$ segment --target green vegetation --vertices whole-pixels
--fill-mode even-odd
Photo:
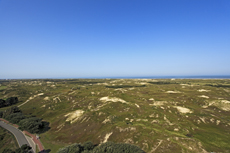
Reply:
[[[201,152],[204,150],[208,152],[228,152],[230,148],[227,142],[230,140],[230,91],[229,87],[230,83],[230,79],[177,79],[173,80],[167,79],[70,79],[52,79],[40,80],[35,79],[31,80],[9,80],[1,82],[1,85],[6,87],[0,93],[0,98],[5,100],[9,97],[18,97],[19,102],[14,105],[19,105],[27,101],[24,105],[20,106],[20,109],[7,110],[11,107],[6,107],[0,108],[0,116],[3,116],[14,123],[23,125],[30,126],[29,122],[35,122],[35,127],[39,127],[40,123],[45,120],[50,123],[50,130],[44,133],[40,134],[41,140],[46,149],[51,149],[51,153],[56,153],[59,149],[74,143],[81,144],[90,141],[94,144],[100,144],[107,141],[111,141],[115,143],[128,143],[136,146],[147,152]],[[34,118],[35,116],[40,119]]]
[[[25,130],[31,133],[38,133],[36,134],[47,132],[45,131],[49,130],[49,123],[44,121],[41,121],[43,120],[32,115],[26,115],[22,114],[22,111],[17,107],[12,107],[2,112],[0,112],[0,117],[2,117],[9,121],[10,122],[14,124],[18,124],[19,125],[19,129],[23,131],[24,130]]]
[[[207,86],[216,87],[230,88],[230,85],[226,84],[228,85],[220,84],[213,84],[215,85],[211,84],[207,84]]]
[[[115,85],[113,86],[105,86],[108,88],[129,88],[140,87],[144,87],[147,85]]]
[[[109,142],[103,143],[99,146],[94,146],[92,142],[87,142],[82,145],[76,143],[68,146],[64,148],[59,149],[57,153],[143,153],[145,152],[136,146],[130,144],[120,143]]]
[[[13,149],[13,150],[18,148],[18,145],[16,140],[12,134],[6,130],[4,128],[0,127],[0,151],[1,153],[5,150],[9,149]]]
[[[31,148],[31,147],[26,145],[26,144],[22,145],[21,147],[14,150],[12,148],[8,149],[10,148],[4,149],[2,153],[32,153]]]
[[[7,86],[0,86],[0,92],[7,88]]]
[[[159,81],[155,82],[147,82],[151,84],[161,85],[174,84],[179,84],[177,82],[173,82],[163,81]]]
[[[10,106],[15,104],[18,103],[18,98],[16,97],[12,97],[8,98],[6,100],[0,99],[0,108]]]
[[[29,131],[27,132],[39,134],[42,133],[47,132],[45,131],[49,130],[49,123],[44,121],[41,121],[43,120],[36,117],[29,117],[31,118],[26,118],[21,120],[18,124],[19,124],[19,129]]]

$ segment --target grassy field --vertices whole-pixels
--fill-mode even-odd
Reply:
[[[6,130],[4,128],[0,127],[0,152],[3,152],[4,149],[10,149],[14,150],[18,148],[18,145],[16,140],[12,134]]]
[[[147,152],[230,152],[230,80],[226,79],[160,79],[83,79],[48,80],[9,80],[0,82],[0,98],[5,99],[12,96],[17,96],[20,102],[19,105],[26,101],[28,102],[20,107],[24,113],[32,114],[49,122],[51,129],[47,132],[40,135],[42,142],[46,149],[51,149],[51,152],[55,152],[61,147],[74,143],[83,143],[86,141],[91,141],[96,144],[107,141],[131,143],[138,146]]]

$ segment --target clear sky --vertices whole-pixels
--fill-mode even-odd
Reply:
[[[58,78],[63,77],[68,78],[83,77],[146,76],[198,75],[230,75],[230,0],[0,0],[0,55],[1,59],[0,74],[0,79],[15,78]]]

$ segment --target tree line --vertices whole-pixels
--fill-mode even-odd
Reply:
[[[0,100],[0,108],[5,107],[7,107],[15,104],[19,102],[17,97],[11,97],[9,98],[5,99],[7,100],[1,99]]]
[[[84,144],[80,144],[76,143],[63,148],[60,148],[57,153],[145,153],[143,150],[136,146],[131,144],[121,143],[108,142],[100,144],[101,145],[95,145],[91,142],[85,142]]]
[[[0,118],[3,118],[14,124],[15,124],[19,125],[19,129],[21,130],[25,130],[31,133],[36,134],[42,133],[48,130],[49,130],[49,122],[44,121],[40,118],[35,117],[37,116],[31,115],[27,115],[23,114],[21,110],[17,107],[16,106],[9,108],[2,112],[1,110],[0,113]]]

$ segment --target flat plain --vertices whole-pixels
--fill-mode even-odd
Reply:
[[[98,144],[108,141],[130,143],[138,146],[147,152],[230,152],[230,79],[36,79],[30,80],[0,80],[0,99],[5,99],[9,97],[18,97],[20,103],[16,105],[26,114],[32,114],[50,123],[50,130],[40,135],[42,143],[46,149],[51,149],[51,153],[56,152],[59,148],[64,147],[73,143],[83,143],[91,140],[94,144]],[[0,111],[6,109],[1,107]]]

